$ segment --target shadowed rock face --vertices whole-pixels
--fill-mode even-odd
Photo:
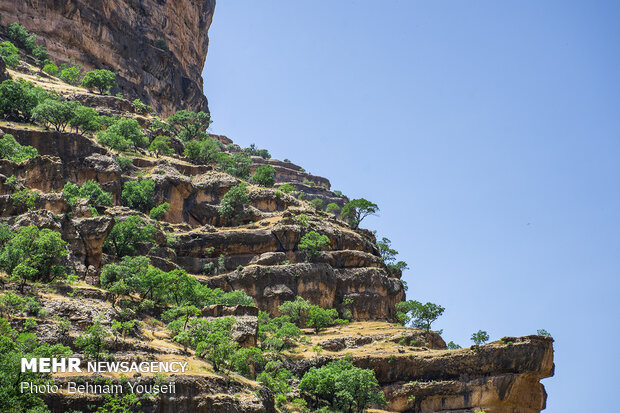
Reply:
[[[179,109],[203,110],[208,111],[207,100],[203,93],[203,83],[201,75],[208,49],[208,33],[215,7],[215,0],[101,0],[97,1],[77,0],[58,1],[32,0],[0,0],[0,11],[3,26],[17,21],[32,32],[36,33],[38,43],[46,46],[53,60],[60,62],[69,61],[72,57],[86,69],[104,68],[116,71],[120,90],[131,99],[138,97],[164,115],[169,115]]]

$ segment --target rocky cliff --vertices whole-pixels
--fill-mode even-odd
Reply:
[[[190,372],[163,377],[136,374],[129,378],[111,374],[96,378],[127,386],[164,380],[178,384],[174,395],[139,394],[142,412],[245,412],[308,411],[304,404],[317,402],[297,387],[306,372],[336,360],[349,360],[354,366],[371,370],[387,403],[379,408],[392,412],[537,413],[546,407],[546,393],[540,380],[553,375],[553,339],[544,336],[506,337],[485,345],[449,351],[440,334],[396,324],[396,305],[406,298],[400,272],[386,265],[373,232],[351,226],[336,213],[325,209],[327,202],[343,207],[350,199],[331,189],[329,179],[308,174],[298,165],[261,156],[241,148],[226,136],[213,136],[220,159],[246,153],[248,173],[266,165],[273,167],[274,184],[259,185],[247,176],[236,176],[217,161],[191,163],[184,153],[185,144],[153,114],[142,113],[125,98],[96,95],[79,87],[68,87],[27,62],[26,55],[20,66],[0,73],[27,82],[93,109],[99,115],[131,119],[149,141],[161,132],[169,135],[170,150],[164,155],[137,146],[121,153],[100,144],[99,133],[55,131],[39,123],[0,120],[0,138],[9,133],[19,145],[32,147],[38,155],[25,160],[0,159],[0,250],[6,246],[8,230],[14,235],[27,226],[52,230],[66,243],[61,265],[78,280],[43,283],[20,278],[23,273],[4,266],[0,276],[0,311],[11,327],[43,343],[64,345],[82,359],[93,356],[76,343],[86,335],[96,319],[105,334],[100,345],[116,361],[142,361],[187,360]],[[0,0],[4,23],[17,20],[36,33],[57,58],[74,56],[92,67],[107,65],[121,74],[124,90],[134,91],[165,114],[177,109],[206,108],[199,81],[214,2],[158,1],[96,3],[76,1],[46,3],[34,1],[13,4]],[[122,283],[112,288],[104,283],[101,269],[112,268],[130,256],[148,259],[155,273],[187,274],[192,283],[189,296],[206,286],[215,291],[247,294],[245,304],[221,302],[189,310],[171,298],[155,300],[151,289],[140,299]],[[188,313],[184,324],[233,318],[229,339],[243,349],[259,349],[265,360],[248,362],[234,368],[243,375],[220,371],[169,325],[164,312],[181,308]],[[347,321],[320,331],[303,324],[298,337],[279,336],[263,327],[281,313],[280,305],[301,296],[311,304],[334,310]],[[50,412],[94,411],[105,402],[102,395],[89,392],[71,395],[62,392],[43,396]],[[146,181],[153,182],[148,201],[153,205],[170,204],[160,217],[129,204],[123,194],[130,185]],[[130,252],[120,255],[115,244],[128,234],[112,239],[111,233],[136,216],[153,233],[132,243]],[[80,187],[91,182],[110,196],[108,203],[90,203],[90,198],[71,199],[63,190],[68,181]],[[228,193],[239,185],[247,187],[246,200],[233,220],[222,212]],[[310,257],[300,241],[311,232],[325,237],[326,243]],[[257,377],[268,361],[280,363],[277,369],[291,375],[284,379]],[[88,381],[93,377],[56,374],[51,378],[61,387],[71,380]],[[149,47],[134,51],[140,42],[151,46],[163,35],[174,52]],[[184,285],[166,285],[173,297]],[[120,334],[119,322],[134,323]],[[277,352],[268,340],[276,337]],[[321,199],[323,207],[309,203]]]
[[[103,0],[97,1],[77,0],[61,1],[39,0],[0,0],[0,11],[3,26],[16,21],[36,34],[38,43],[45,45],[55,61],[66,62],[74,59],[86,69],[109,69],[116,72],[120,90],[131,99],[138,97],[164,115],[169,115],[182,108],[208,111],[207,100],[203,93],[202,69],[206,58],[209,40],[208,33],[215,7],[215,0]]]

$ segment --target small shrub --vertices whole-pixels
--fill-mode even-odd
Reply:
[[[18,66],[20,62],[20,58],[19,51],[12,43],[8,41],[3,41],[5,42],[0,43],[0,56],[3,60],[7,67],[14,68]]]
[[[113,196],[111,193],[102,190],[99,184],[93,180],[89,180],[80,187],[70,182],[66,183],[63,189],[63,195],[71,205],[75,205],[78,199],[87,199],[89,204],[96,206],[112,206]]]
[[[152,113],[154,109],[150,106],[144,103],[139,99],[135,99],[132,103],[133,106],[135,110],[144,113]]]
[[[282,185],[277,188],[286,194],[289,194],[295,190],[295,188],[291,185],[287,183],[286,183]]]
[[[34,158],[38,156],[38,151],[34,148],[30,146],[22,146],[15,140],[13,136],[9,134],[5,134],[4,136],[0,138],[0,158],[9,160],[13,162],[22,162],[29,159]]]
[[[122,170],[126,170],[133,162],[133,159],[131,158],[120,156],[115,159],[117,163]]]
[[[307,261],[311,261],[315,259],[319,254],[322,249],[329,246],[330,240],[326,235],[320,234],[314,231],[311,231],[302,237],[298,245],[298,249],[305,255]]]
[[[547,337],[551,337],[551,334],[544,329],[538,329],[537,331],[537,335]]]
[[[170,207],[169,203],[165,202],[151,209],[152,210],[148,213],[150,218],[158,221],[162,219],[168,211]]]
[[[336,215],[340,212],[340,208],[338,204],[331,202],[333,203],[329,203],[326,208],[326,212],[330,214]]]
[[[323,208],[323,200],[319,198],[315,198],[311,200],[310,203],[315,209],[321,211]]]
[[[16,207],[24,207],[28,210],[34,210],[36,201],[38,198],[38,194],[32,190],[26,189],[17,192],[11,195],[13,203]]]

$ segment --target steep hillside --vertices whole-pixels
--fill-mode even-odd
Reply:
[[[24,411],[36,407],[56,412],[79,411],[211,412],[360,411],[370,408],[399,412],[538,412],[545,408],[546,394],[540,380],[554,374],[552,338],[543,335],[511,337],[462,349],[446,343],[430,326],[443,310],[429,316],[403,306],[406,288],[400,278],[404,263],[397,262],[390,245],[359,226],[363,214],[377,207],[332,190],[328,179],[307,173],[299,164],[272,159],[266,149],[242,148],[226,136],[208,135],[209,114],[183,111],[205,109],[195,92],[166,81],[149,82],[145,71],[167,73],[167,67],[148,66],[160,51],[144,49],[144,62],[138,64],[134,57],[108,56],[130,40],[130,28],[151,40],[179,20],[163,18],[171,2],[89,6],[78,1],[49,6],[33,1],[16,10],[0,0],[4,25],[17,20],[37,32],[37,41],[48,43],[51,61],[81,48],[74,56],[86,67],[115,69],[123,92],[145,97],[154,107],[70,84],[41,67],[47,63],[23,47],[16,58],[0,58],[0,75],[7,79],[0,89],[0,375],[17,379],[1,383],[0,411]],[[150,372],[22,375],[15,360],[41,355],[77,356],[84,360],[127,362],[185,362],[189,369],[169,375]],[[206,51],[206,32],[215,3],[178,2],[186,13],[200,9],[185,22],[188,37],[169,38],[171,72],[198,79]],[[25,379],[60,388],[25,397],[17,388]],[[111,26],[122,25],[113,43],[76,42],[76,32],[106,40]],[[120,386],[122,394],[106,395],[94,387],[71,393],[71,384]],[[204,40],[203,49],[187,39],[202,27]],[[0,32],[0,40],[20,41],[6,26]],[[65,47],[58,26],[72,21]],[[320,385],[322,374],[339,376]],[[174,386],[174,392],[164,391],[161,386]]]

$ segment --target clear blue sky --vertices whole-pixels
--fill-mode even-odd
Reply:
[[[486,329],[494,340],[506,335],[528,335],[543,327],[555,337],[556,376],[543,381],[549,394],[547,411],[555,413],[614,410],[619,358],[620,211],[620,3],[616,1],[415,1],[411,0],[361,1],[220,0],[217,4],[205,72],[205,89],[213,114],[213,129],[246,146],[254,142],[279,159],[289,158],[311,172],[329,178],[333,186],[351,197],[364,197],[379,204],[381,215],[367,220],[364,225],[391,239],[411,268],[404,277],[409,285],[408,298],[440,303],[448,309],[434,327],[444,329],[444,338],[466,346],[473,331]]]

